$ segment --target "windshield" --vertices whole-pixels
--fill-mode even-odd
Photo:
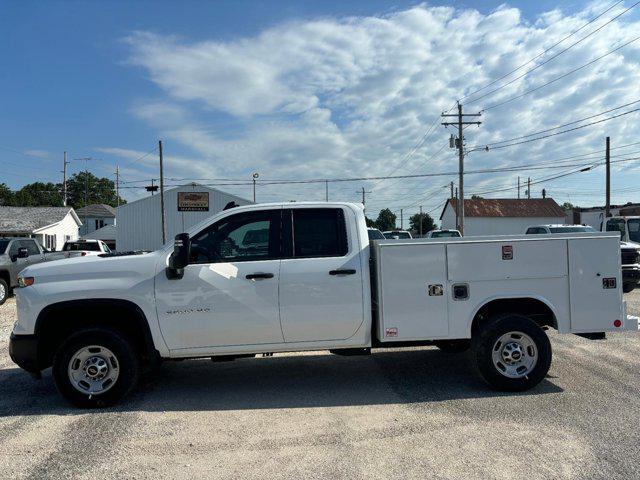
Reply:
[[[370,229],[369,228],[368,233],[369,240],[372,240],[385,239],[385,236],[379,230],[375,229]]]
[[[592,232],[596,232],[596,230],[589,226],[571,226],[567,227],[549,227],[550,233],[575,233]]]
[[[432,232],[431,237],[432,238],[436,238],[455,237],[460,237],[460,236],[459,232],[455,231],[442,231],[438,232]]]
[[[100,245],[96,242],[67,242],[64,247],[63,251],[101,251]]]
[[[9,240],[0,240],[0,255],[5,253],[5,251],[9,243]]]
[[[633,242],[640,243],[640,219],[629,219],[627,222],[629,240]]]

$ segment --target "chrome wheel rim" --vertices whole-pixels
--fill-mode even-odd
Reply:
[[[492,352],[492,357],[493,363],[497,371],[506,377],[515,379],[520,378],[524,378],[534,369],[537,364],[538,358],[538,351],[535,343],[530,336],[522,332],[514,331],[502,335],[495,343]]]
[[[4,285],[5,284],[0,284],[0,301],[2,301],[5,297],[7,294],[7,290]]]
[[[68,373],[69,379],[74,388],[83,394],[94,395],[98,395],[106,392],[114,386],[119,376],[119,363],[117,357],[108,349],[104,347],[96,345],[83,347],[74,354],[68,364]]]

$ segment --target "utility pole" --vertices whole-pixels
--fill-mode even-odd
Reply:
[[[162,244],[164,245],[166,242],[166,231],[165,216],[164,193],[164,182],[163,159],[163,149],[162,142],[160,139],[158,142],[159,154],[160,176],[160,188],[161,216],[162,238]]]
[[[453,199],[454,197],[454,183],[452,180],[450,183],[450,198]]]
[[[362,194],[362,198],[363,208],[366,204],[366,194],[369,193],[373,193],[370,191],[366,191],[364,186],[362,189],[357,192]]]
[[[420,206],[419,209],[419,236],[422,237],[422,223],[423,219],[422,206]]]
[[[610,137],[607,136],[606,139],[606,197],[605,218],[610,217]]]
[[[401,207],[400,212],[401,226],[400,230],[403,230],[403,210]]]
[[[520,199],[520,176],[518,176],[518,182],[517,186],[518,194],[518,199]]]
[[[84,158],[73,159],[76,161],[85,161],[85,186],[84,203],[83,207],[86,207],[88,204],[88,181],[89,177],[88,165],[88,161],[95,160],[91,157],[82,157]],[[88,228],[86,224],[86,212],[83,216],[84,235],[88,233]]]
[[[71,162],[67,161],[67,153],[68,152],[64,151],[63,172],[63,206],[67,206],[67,165]]]
[[[457,204],[458,202],[458,191],[457,186],[455,190],[456,206],[455,212],[456,216],[456,229],[459,229],[458,214]]]
[[[120,201],[119,192],[119,165],[116,165],[116,173],[115,171],[116,179],[116,199],[117,207],[121,206],[120,205],[119,199]]]
[[[527,198],[530,199],[531,197],[531,179],[532,178],[528,177],[527,184]]]
[[[464,121],[464,117],[477,117],[481,116],[481,113],[469,114],[463,114],[462,104],[458,103],[458,114],[442,114],[442,117],[457,117],[457,122],[441,122],[445,127],[450,125],[458,127],[458,137],[455,142],[459,155],[459,201],[457,202],[458,208],[458,220],[460,233],[464,236],[464,142],[463,129],[465,125],[480,125],[482,122]]]
[[[325,180],[325,201],[329,202],[329,191],[328,180]]]

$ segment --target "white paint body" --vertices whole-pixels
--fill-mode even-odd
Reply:
[[[554,312],[560,333],[576,333],[637,330],[637,318],[627,317],[621,291],[619,236],[603,233],[555,235],[398,240],[377,241],[370,246],[362,207],[354,204],[321,202],[255,205],[226,210],[189,230],[191,237],[210,225],[238,212],[306,208],[340,208],[345,215],[348,252],[342,257],[300,258],[187,265],[182,279],[167,279],[166,270],[173,247],[170,243],[154,253],[110,258],[84,257],[29,267],[21,275],[35,277],[35,285],[17,290],[18,319],[14,334],[34,334],[36,319],[43,308],[54,303],[95,298],[126,300],[138,306],[147,318],[155,346],[164,358],[373,346],[372,331],[380,342],[469,338],[474,314],[489,301],[506,298],[533,298],[542,301]],[[374,251],[374,286],[378,300],[378,313],[372,312],[369,258]],[[468,284],[469,299],[454,300],[453,285]],[[244,275],[255,272],[272,273],[272,279],[248,280]],[[614,289],[603,289],[602,278],[615,278],[617,285]],[[354,269],[355,275],[328,275],[333,269]],[[443,294],[434,297],[428,294],[429,285],[441,285]],[[503,246],[511,246],[514,259],[502,260]],[[386,336],[386,328],[396,328],[397,336]],[[622,320],[622,327],[614,327],[614,320]]]

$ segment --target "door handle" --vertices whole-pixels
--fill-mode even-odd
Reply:
[[[247,274],[245,278],[250,280],[257,279],[264,279],[273,278],[275,274],[271,273],[254,273],[252,274]]]
[[[350,275],[355,274],[357,273],[355,269],[340,269],[336,270],[332,270],[328,273],[331,275]]]

